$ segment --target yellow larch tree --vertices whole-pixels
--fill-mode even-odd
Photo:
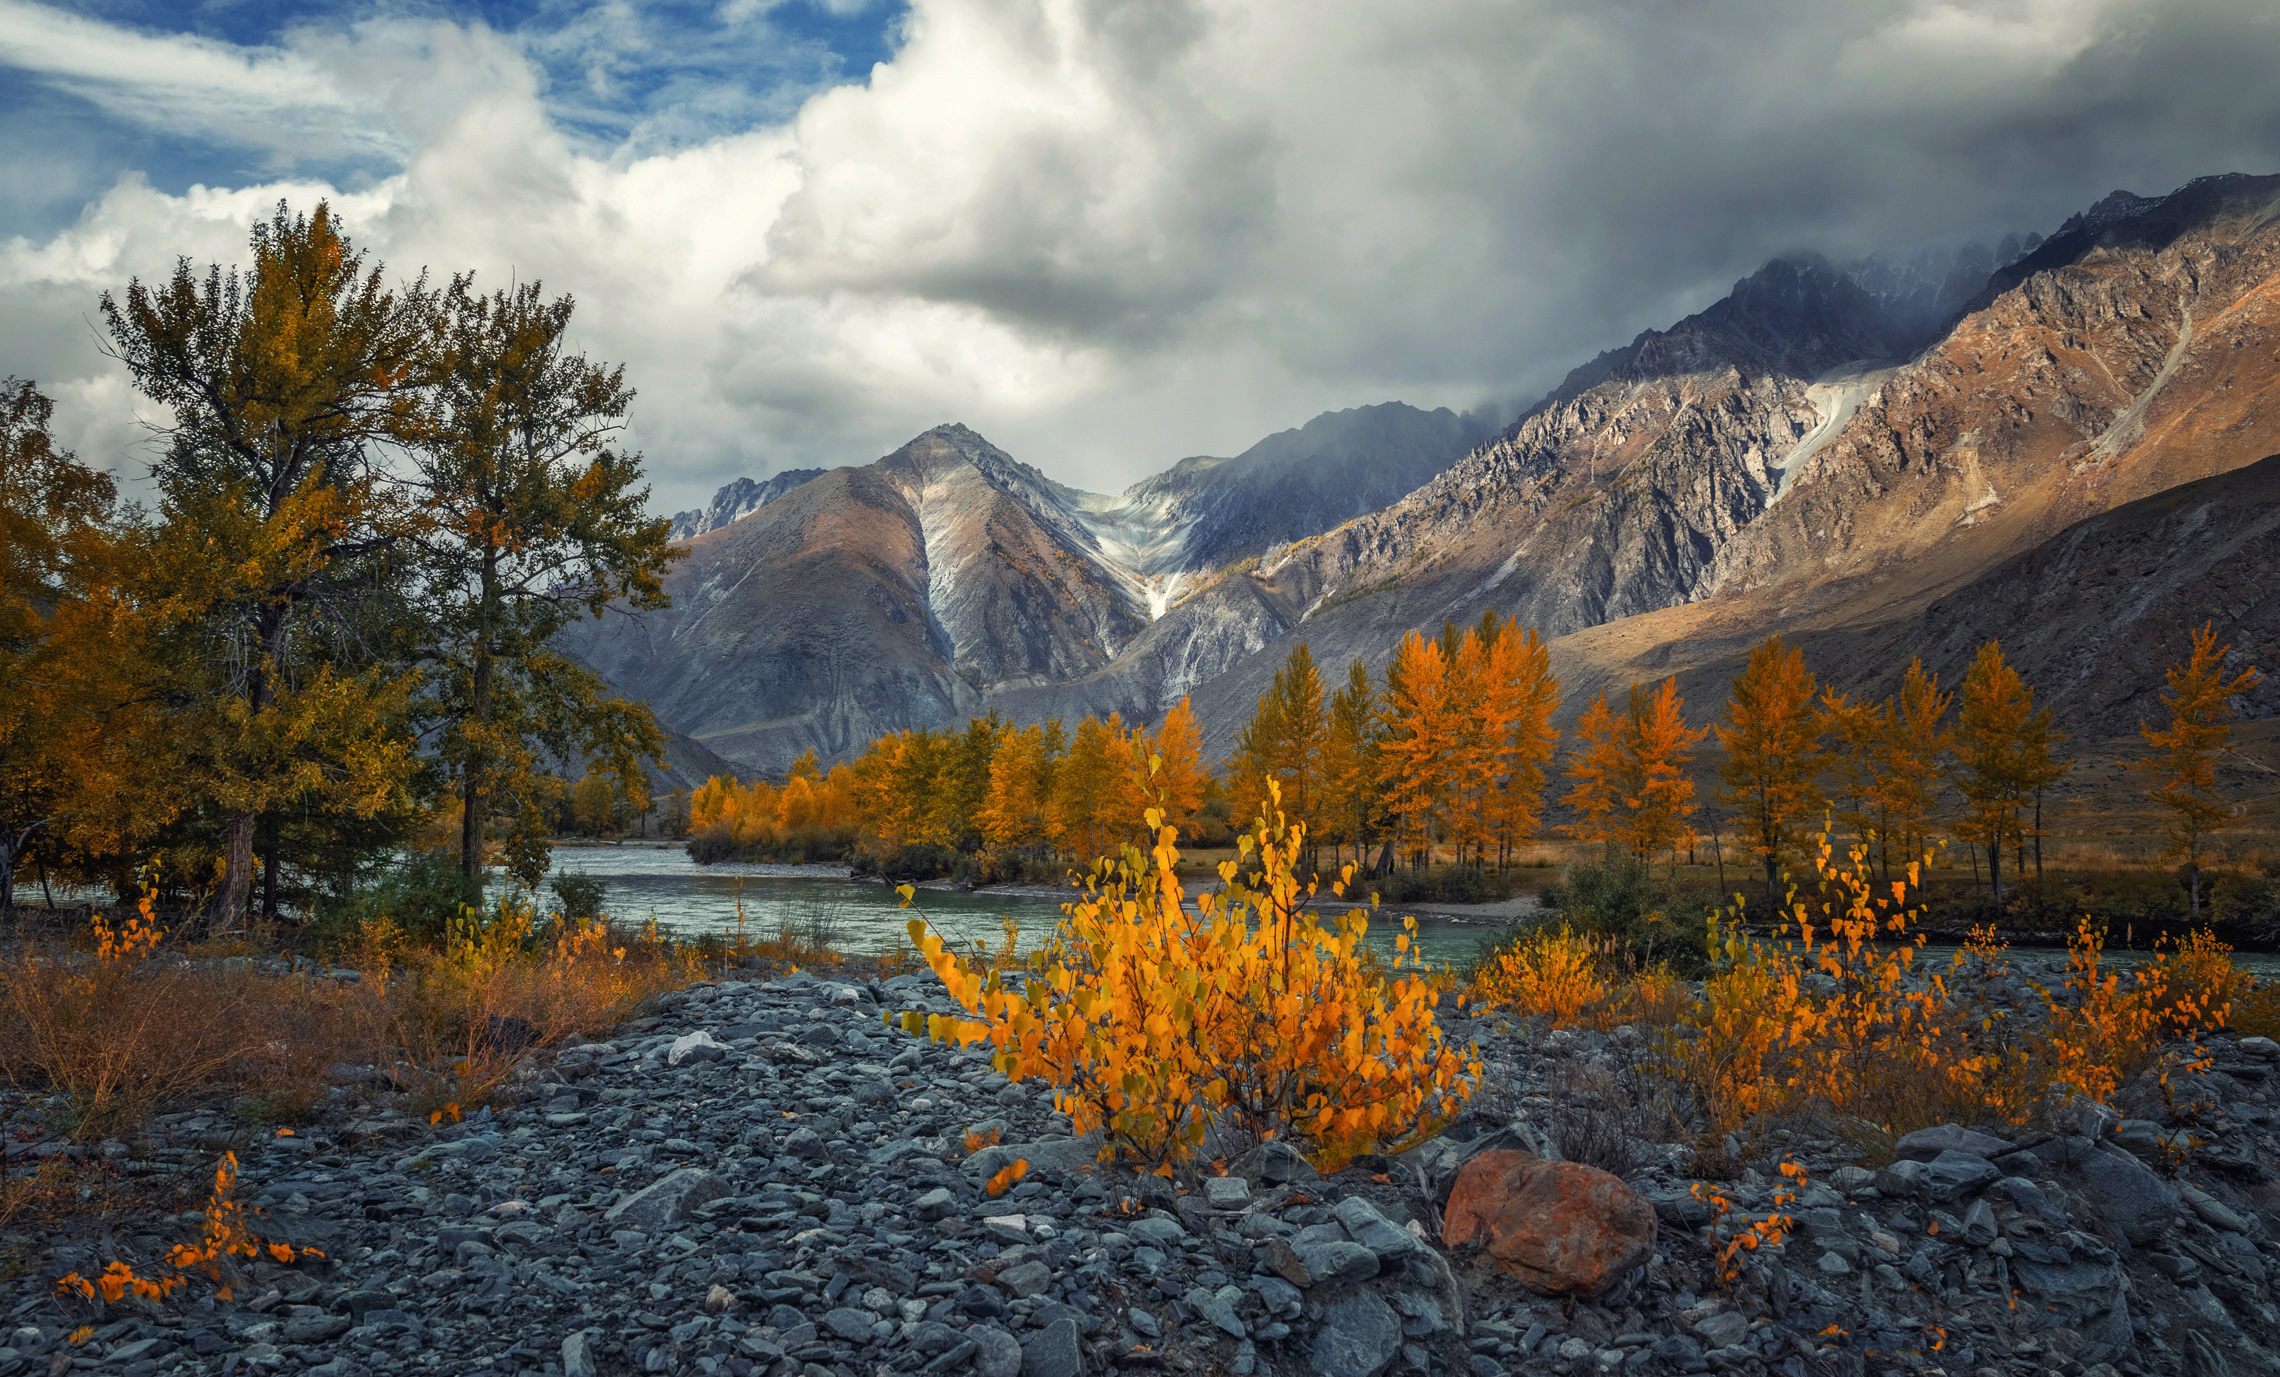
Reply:
[[[2200,862],[2210,833],[2223,825],[2233,810],[2217,792],[2216,762],[2228,743],[2228,724],[2233,715],[2230,700],[2254,687],[2262,677],[2253,667],[2228,677],[2224,663],[2232,646],[2218,647],[2212,621],[2194,632],[2187,660],[2168,669],[2162,702],[2169,711],[2170,723],[2161,729],[2141,723],[2140,732],[2152,751],[2132,767],[2156,779],[2147,796],[2170,813],[2168,855],[2184,860],[2194,920],[2199,922],[2201,890]]]
[[[1824,807],[1818,781],[1823,766],[1822,725],[1814,704],[1815,678],[1806,668],[1801,652],[1774,636],[1755,647],[1743,672],[1733,682],[1716,731],[1727,758],[1721,764],[1720,805],[1735,822],[1737,838],[1762,867],[1768,905],[1780,903],[1779,876],[1785,864],[1803,856],[1802,843],[1812,834]]]

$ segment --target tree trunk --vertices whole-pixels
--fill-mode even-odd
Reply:
[[[2000,912],[2003,902],[2003,895],[2000,878],[2001,840],[1999,834],[1988,852],[1988,870],[1990,883],[1996,907]]]
[[[1726,891],[1726,877],[1723,867],[1722,840],[1714,817],[1712,836],[1714,858],[1717,866],[1719,890],[1722,903],[1722,897]]]
[[[460,842],[460,866],[463,877],[473,883],[480,883],[483,877],[484,859],[483,852],[485,799],[477,776],[471,773],[463,783],[462,796],[463,815]]]
[[[275,921],[279,915],[278,879],[280,840],[280,824],[273,814],[263,820],[262,915],[266,920]]]
[[[1391,874],[1395,863],[1394,850],[1394,839],[1389,834],[1384,842],[1378,858],[1370,872],[1373,877]]]
[[[223,888],[215,907],[215,930],[220,933],[233,933],[241,930],[246,919],[251,890],[251,876],[255,817],[249,810],[231,813],[226,823],[224,857],[225,871]]]
[[[2038,788],[2035,795],[2035,814],[2034,861],[2038,884],[2044,879],[2042,844],[2043,831],[2041,815],[2042,809],[2042,790]]]

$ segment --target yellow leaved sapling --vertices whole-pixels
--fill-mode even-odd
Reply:
[[[1194,1154],[1216,1117],[1260,1138],[1303,1139],[1319,1167],[1333,1170],[1361,1152],[1400,1150],[1454,1116],[1478,1083],[1482,1066],[1472,1048],[1452,1046],[1435,1018],[1437,995],[1409,932],[1397,938],[1395,959],[1381,966],[1365,953],[1366,909],[1326,918],[1312,908],[1318,884],[1296,878],[1307,830],[1281,815],[1279,787],[1268,781],[1269,809],[1220,870],[1222,889],[1189,896],[1177,875],[1177,832],[1154,806],[1144,815],[1154,847],[1096,863],[1052,936],[1019,971],[982,972],[959,960],[921,920],[909,925],[914,945],[971,1017],[903,1015],[904,1030],[962,1044],[988,1041],[1003,1074],[1048,1082],[1077,1134],[1103,1131],[1106,1148],[1163,1175]],[[1349,866],[1330,891],[1341,895],[1353,872]]]

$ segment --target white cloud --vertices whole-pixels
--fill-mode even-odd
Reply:
[[[611,47],[653,41],[632,9],[597,5],[551,37],[396,18],[289,33],[260,50],[130,33],[14,0],[0,0],[0,54],[135,120],[271,125],[245,141],[289,157],[330,140],[401,149],[384,179],[346,194],[303,179],[165,195],[128,176],[52,239],[0,246],[0,369],[47,378],[91,456],[116,457],[119,394],[87,326],[99,290],[167,270],[175,253],[235,262],[249,221],[276,202],[332,195],[355,236],[394,266],[533,278],[578,295],[584,347],[625,363],[642,396],[636,421],[665,505],[690,505],[734,473],[870,459],[935,421],[962,419],[1060,478],[1109,488],[1192,452],[1228,452],[1317,410],[1399,397],[1425,405],[1520,399],[1594,352],[1706,302],[1771,253],[1801,244],[1848,255],[1961,227],[2044,228],[2115,185],[2155,193],[2206,171],[2269,171],[2280,158],[2280,95],[2254,76],[2280,54],[2276,16],[2222,0],[2142,6],[2074,0],[1761,0],[1721,7],[1593,0],[1117,4],[1112,0],[916,0],[893,62],[805,101],[789,121],[653,147],[638,130],[599,150],[562,115],[571,96],[613,100]],[[537,64],[576,57],[588,89],[566,94]],[[721,23],[762,24],[767,6],[729,6]]]

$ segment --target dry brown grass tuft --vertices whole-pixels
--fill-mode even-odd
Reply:
[[[202,1094],[243,1096],[252,1118],[287,1123],[306,1119],[328,1090],[327,1072],[333,1065],[377,1066],[424,1108],[480,1105],[508,1085],[532,1052],[575,1033],[596,1034],[632,1016],[647,1002],[698,977],[698,959],[652,930],[626,932],[600,923],[555,920],[542,934],[538,914],[509,903],[489,915],[469,913],[440,951],[413,949],[385,922],[366,930],[349,958],[363,978],[341,985],[317,974],[264,974],[250,957],[194,958],[162,949],[147,910],[117,935],[99,918],[93,954],[25,944],[0,961],[0,1080],[63,1097],[63,1130],[81,1139],[127,1135],[159,1108]]]

